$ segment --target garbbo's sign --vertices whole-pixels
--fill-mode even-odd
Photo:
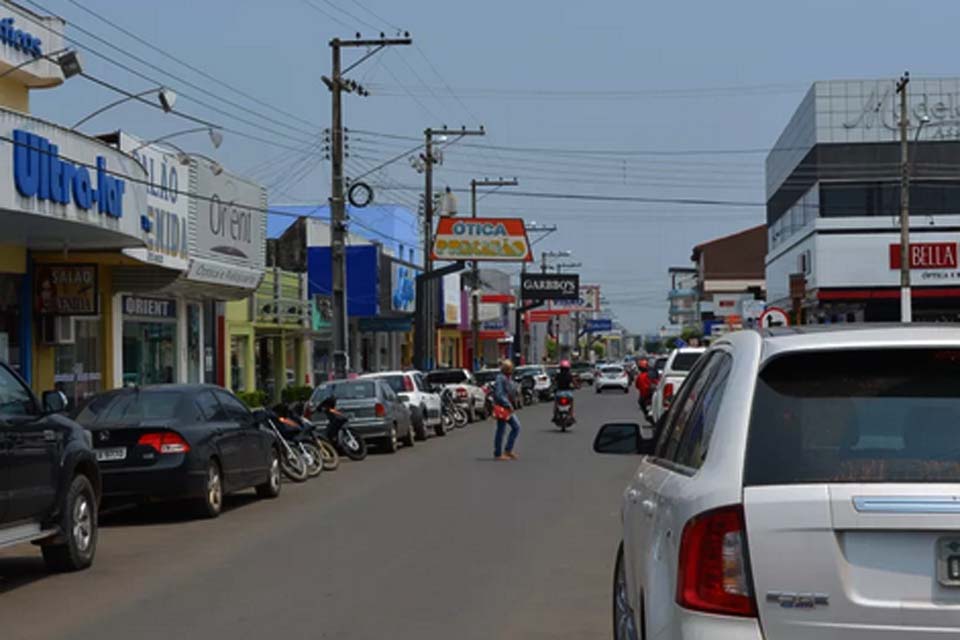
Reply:
[[[527,262],[533,259],[523,220],[518,218],[441,218],[438,224],[432,252],[433,260],[461,260]]]
[[[521,299],[528,300],[579,300],[579,275],[573,274],[521,274]]]

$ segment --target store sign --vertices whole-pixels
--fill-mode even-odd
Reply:
[[[122,299],[122,306],[123,314],[127,316],[133,316],[145,318],[169,319],[173,319],[177,317],[176,305],[176,301],[167,299],[151,298],[125,295]]]
[[[36,294],[36,309],[39,314],[60,315],[96,315],[98,311],[98,291],[97,264],[37,264],[35,272]]]
[[[391,262],[391,308],[393,311],[408,312],[413,312],[415,309],[415,280],[417,273],[415,268],[396,262]]]
[[[218,174],[209,162],[192,160],[191,167],[196,172],[197,188],[195,203],[197,215],[195,221],[196,256],[225,262],[253,269],[263,269],[265,256],[266,214],[266,193],[263,187],[231,174],[220,169]]]
[[[910,269],[958,269],[958,242],[936,242],[934,243],[909,243]],[[902,264],[901,255],[901,245],[892,243],[889,247],[889,261],[891,269],[900,269]]]
[[[14,148],[14,179],[17,190],[23,197],[65,205],[73,204],[84,211],[96,207],[97,213],[120,219],[124,212],[123,204],[126,181],[108,174],[106,157],[98,155],[95,162],[95,183],[87,166],[60,159],[58,146],[42,136],[15,128],[13,132]]]
[[[716,294],[713,296],[714,310],[715,315],[720,316],[740,315],[741,311],[740,302],[742,297],[738,294]]]
[[[578,298],[571,300],[550,300],[548,310],[556,313],[590,313],[599,312],[600,308],[600,287],[597,285],[584,285],[580,287]]]
[[[432,254],[434,260],[462,260],[528,262],[533,260],[532,251],[526,233],[524,221],[518,218],[441,218],[437,227]]]
[[[608,332],[613,330],[613,324],[611,319],[587,319],[585,326],[586,331],[590,333],[603,332]]]
[[[386,317],[366,318],[360,318],[358,321],[358,328],[360,332],[365,333],[390,332],[408,332],[412,330],[413,324],[413,318],[409,317],[391,318]]]
[[[214,284],[252,289],[257,289],[263,277],[263,271],[244,268],[202,259],[193,258],[189,261],[189,265],[186,275],[186,279]]]
[[[178,157],[157,144],[144,146],[142,141],[125,133],[120,133],[120,149],[131,154],[146,171],[148,178],[146,210],[139,212],[139,222],[146,244],[146,248],[126,249],[124,253],[141,261],[173,269],[184,270],[188,269],[189,247],[188,236],[189,196],[184,192],[188,187],[187,168],[178,162]]]
[[[579,275],[571,274],[529,274],[523,273],[521,277],[521,299],[526,300],[579,300]]]
[[[43,55],[42,44],[41,39],[27,32],[15,27],[15,20],[11,17],[0,19],[0,42],[29,55],[35,58]]]

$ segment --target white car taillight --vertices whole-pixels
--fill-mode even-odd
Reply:
[[[733,505],[706,512],[689,520],[683,530],[680,547],[676,602],[683,608],[715,614],[747,617],[757,617],[757,608],[749,580],[749,571],[745,551],[745,526],[742,505]]]

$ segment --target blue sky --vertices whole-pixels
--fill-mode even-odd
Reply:
[[[212,155],[232,170],[260,180],[270,188],[271,203],[325,202],[329,188],[329,163],[323,160],[321,129],[329,125],[329,94],[319,78],[330,71],[329,38],[398,27],[410,30],[416,46],[385,51],[358,67],[350,76],[366,84],[373,96],[345,98],[345,124],[352,129],[420,138],[425,126],[484,124],[489,135],[469,143],[531,148],[523,152],[451,144],[435,184],[464,189],[472,177],[517,176],[522,192],[733,200],[756,204],[763,203],[763,153],[775,140],[810,83],[815,79],[893,77],[908,68],[914,76],[956,76],[955,33],[960,4],[950,0],[907,1],[779,0],[560,3],[543,0],[464,2],[361,0],[192,0],[138,1],[82,0],[82,5],[150,42],[149,47],[128,38],[68,0],[21,1],[36,11],[39,5],[176,77],[168,77],[68,26],[68,36],[181,92],[177,108],[268,141],[260,143],[229,132],[216,152],[203,135],[177,139],[183,148]],[[573,250],[585,282],[600,282],[620,320],[634,330],[653,330],[665,321],[667,266],[686,264],[694,244],[763,221],[763,208],[599,202],[510,196],[505,188],[480,200],[481,214],[518,215],[560,228],[536,248]],[[111,92],[77,77],[60,89],[32,94],[34,113],[69,124],[116,97]],[[82,129],[91,133],[123,128],[146,139],[194,125],[133,103],[94,119]],[[358,176],[417,142],[352,132],[348,174]],[[421,176],[404,160],[366,178],[378,185],[377,202],[415,205]],[[144,90],[152,84],[86,52],[85,70],[131,90]],[[260,101],[236,94],[161,55],[164,50]],[[583,155],[584,150],[631,152]]]

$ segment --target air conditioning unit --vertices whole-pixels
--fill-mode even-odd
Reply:
[[[75,344],[75,324],[74,317],[70,316],[58,316],[46,315],[41,317],[41,339],[44,344]]]

